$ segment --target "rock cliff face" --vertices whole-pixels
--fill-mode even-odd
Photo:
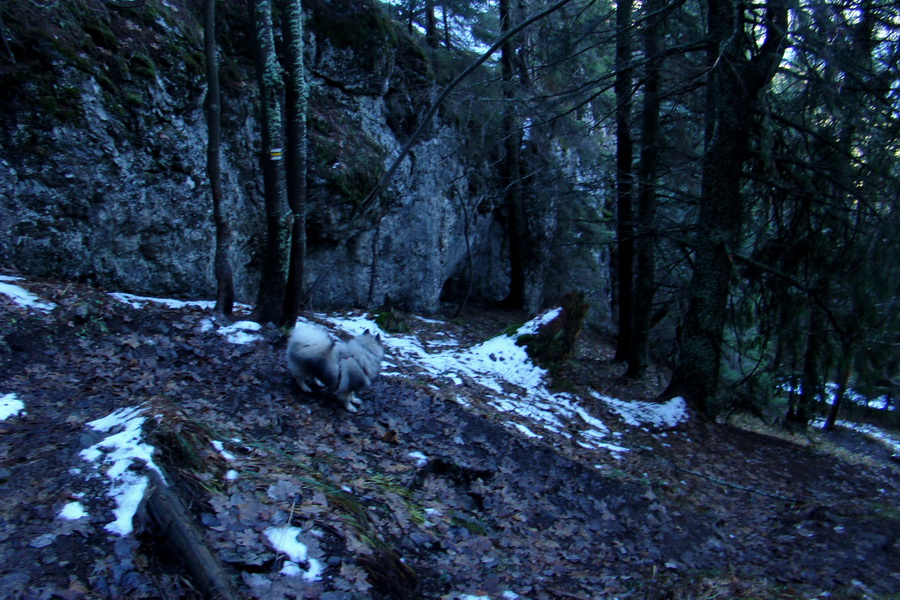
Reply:
[[[84,0],[73,5],[39,8],[29,2],[12,2],[4,15],[12,50],[0,95],[0,227],[8,234],[0,238],[0,267],[42,276],[81,281],[142,294],[193,297],[213,297],[215,288],[212,266],[214,235],[205,166],[206,134],[200,28],[187,3],[148,1],[135,9]],[[307,280],[313,306],[380,304],[387,294],[404,309],[435,312],[447,290],[462,290],[470,251],[474,257],[475,297],[495,300],[504,297],[508,283],[503,226],[496,218],[499,194],[490,154],[473,154],[467,129],[445,114],[438,118],[401,167],[371,217],[351,222],[350,217],[407,138],[438,88],[423,52],[374,3],[318,0],[303,4],[308,7],[307,57],[311,78]],[[246,17],[233,5],[221,14],[223,81],[223,172],[226,208],[233,227],[232,263],[239,300],[255,301],[263,230],[259,144]],[[552,278],[538,268],[531,277],[529,299],[533,309],[571,284],[557,272]],[[548,205],[542,217],[544,246],[557,234],[556,208]],[[602,264],[592,266],[590,287],[605,287]]]
[[[6,234],[0,241],[0,264],[32,274],[81,281],[139,293],[208,297],[212,288],[211,264],[213,232],[206,172],[206,123],[202,105],[204,93],[199,27],[184,6],[147,5],[130,11],[90,2],[39,8],[26,2],[13,4],[5,16],[12,39],[13,64],[4,71],[0,111],[0,165],[0,221]],[[229,105],[230,120],[223,163],[229,211],[235,216],[235,256],[253,254],[259,219],[254,188],[253,148],[256,134],[248,99],[235,96]],[[237,265],[238,294],[247,299],[255,285],[251,267]]]

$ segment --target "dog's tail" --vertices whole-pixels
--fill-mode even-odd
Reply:
[[[289,339],[289,345],[298,348],[308,348],[314,351],[319,351],[330,348],[335,344],[329,336],[322,328],[314,324],[302,321],[298,321],[295,325]]]
[[[294,373],[307,373],[317,378],[328,388],[335,388],[338,382],[338,367],[334,351],[335,343],[323,329],[311,323],[298,321],[295,326],[288,341],[287,354],[288,363]]]

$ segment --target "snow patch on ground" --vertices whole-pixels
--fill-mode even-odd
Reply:
[[[510,421],[506,424],[518,430],[527,437],[532,438],[541,438],[542,436],[534,432],[525,425],[512,421]]]
[[[457,594],[450,596],[453,600],[492,600],[490,596],[484,595],[462,594]],[[522,597],[510,590],[502,592],[501,597],[505,600],[516,600]]]
[[[413,458],[416,462],[416,467],[422,467],[427,464],[429,459],[427,455],[426,455],[420,451],[413,451],[406,454],[411,458]]]
[[[68,520],[77,520],[87,516],[89,516],[81,502],[76,501],[72,501],[63,506],[57,517]]]
[[[262,326],[257,322],[243,320],[221,327],[213,318],[207,318],[200,323],[203,331],[215,330],[228,341],[235,344],[249,344],[261,339],[258,333]],[[171,309],[197,308],[210,311],[215,308],[215,301],[187,301],[141,296],[123,293],[110,293],[111,297],[134,308],[139,309],[148,303],[160,304]],[[235,306],[244,310],[250,310],[251,306],[243,304],[236,304]]]
[[[622,419],[628,425],[639,427],[649,426],[655,428],[671,428],[688,419],[687,405],[684,399],[679,396],[664,403],[659,403],[640,401],[626,401],[602,395],[596,392],[592,392],[593,396],[613,409]]]
[[[10,393],[0,397],[0,421],[3,421],[20,414],[24,414],[25,405],[18,397],[15,393]]]
[[[844,392],[844,400],[851,402],[860,406],[871,407],[874,405],[889,405],[884,409],[892,412],[898,409],[895,403],[891,403],[886,395],[870,398],[856,391],[852,387],[847,387]],[[824,394],[819,392],[818,399],[832,405],[835,402],[840,391],[840,385],[835,382],[826,382],[824,385]],[[802,394],[803,390],[802,384],[793,384],[789,381],[784,381],[776,388],[789,394],[791,393]]]
[[[541,326],[557,317],[561,308],[543,312],[510,334],[500,335],[470,347],[461,347],[450,339],[437,342],[423,342],[413,335],[388,333],[381,330],[373,320],[363,315],[315,315],[349,335],[359,335],[367,331],[380,333],[387,352],[386,361],[416,366],[435,377],[442,378],[456,386],[463,386],[468,379],[488,389],[485,399],[495,410],[517,417],[504,423],[530,438],[543,438],[539,428],[570,438],[585,448],[609,451],[615,456],[628,451],[626,447],[604,441],[611,434],[609,428],[599,419],[590,414],[575,394],[549,391],[548,372],[532,362],[524,348],[515,342],[523,335],[537,333]],[[596,398],[611,406],[631,426],[673,427],[687,418],[686,405],[680,397],[664,404],[624,401],[595,394]],[[386,376],[399,375],[387,365],[384,372]],[[461,396],[457,401],[464,406],[469,403]]]
[[[118,409],[107,416],[88,423],[91,429],[109,434],[105,439],[81,451],[81,457],[92,464],[98,473],[102,473],[109,481],[110,486],[107,493],[114,501],[117,506],[114,510],[115,520],[105,526],[106,530],[121,536],[129,535],[133,529],[132,520],[149,485],[149,478],[132,468],[136,464],[142,464],[158,472],[161,478],[162,473],[154,462],[152,456],[155,450],[152,446],[141,441],[141,429],[147,418],[142,415],[144,409],[140,407]]]
[[[261,330],[261,325],[253,321],[239,321],[229,326],[219,328],[218,333],[224,337],[230,342],[236,344],[248,344],[257,341],[261,339],[257,332]]]
[[[134,308],[139,309],[148,303],[160,304],[172,309],[178,309],[190,307],[210,310],[215,307],[215,301],[187,301],[150,297],[136,295],[124,293],[110,293],[110,296],[117,300]]]
[[[216,440],[212,440],[211,444],[217,452],[221,455],[223,459],[229,462],[235,460],[235,456],[232,453],[225,449],[223,442]]]
[[[881,429],[872,425],[863,423],[855,423],[844,420],[837,420],[835,424],[842,427],[855,431],[879,441],[889,447],[894,454],[900,455],[900,440]],[[811,421],[809,425],[820,428],[825,425],[825,418],[818,418]]]
[[[288,526],[272,527],[265,530],[264,534],[276,551],[287,556],[290,560],[286,561],[280,572],[288,576],[301,576],[308,581],[317,581],[321,578],[324,568],[321,562],[308,556],[308,550],[306,545],[299,541],[299,537],[303,532],[300,528]],[[306,563],[310,566],[305,571],[300,567],[300,563]]]
[[[55,308],[55,304],[43,300],[34,294],[19,286],[9,283],[9,282],[22,280],[23,278],[14,276],[0,275],[0,293],[8,297],[19,306],[45,312],[50,312]]]

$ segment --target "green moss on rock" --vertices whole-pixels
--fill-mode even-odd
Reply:
[[[536,334],[523,335],[518,338],[517,344],[525,347],[527,353],[536,364],[553,372],[557,372],[574,353],[577,341],[582,331],[585,317],[588,309],[588,305],[584,298],[584,293],[579,291],[573,291],[566,294],[561,303],[562,309],[557,317],[541,327]]]

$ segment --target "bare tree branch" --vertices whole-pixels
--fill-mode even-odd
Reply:
[[[360,214],[363,214],[371,208],[398,168],[431,121],[440,106],[453,90],[474,71],[484,63],[511,38],[532,24],[560,9],[572,0],[560,0],[548,8],[532,15],[510,30],[496,41],[490,48],[468,67],[463,71],[446,87],[421,119],[417,128],[375,187],[363,201],[360,208]]]

